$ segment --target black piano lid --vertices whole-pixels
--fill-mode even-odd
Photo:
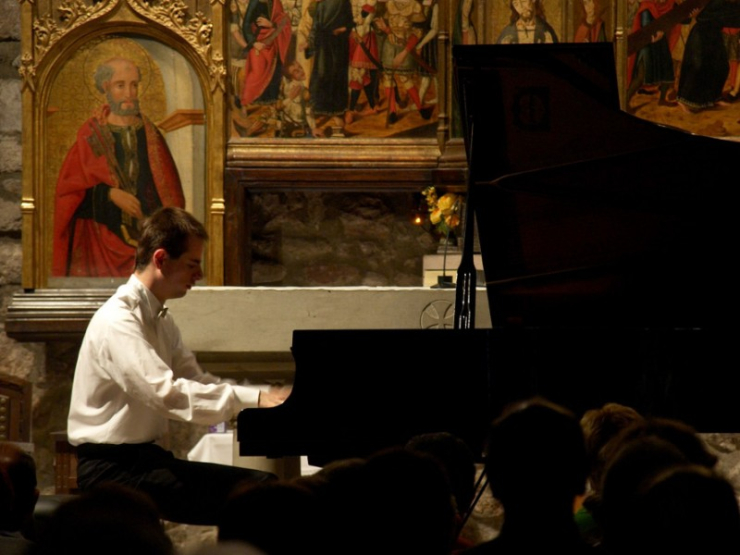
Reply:
[[[504,398],[526,392],[540,392],[578,411],[606,400],[627,403],[646,414],[678,417],[705,431],[739,431],[740,415],[734,396],[740,388],[735,351],[738,303],[736,270],[738,193],[735,183],[740,146],[737,142],[697,136],[636,118],[619,110],[612,44],[492,45],[454,48],[455,71],[466,132],[474,125],[469,198],[474,202],[492,322],[507,334],[506,345],[519,344],[519,358],[507,348],[499,348],[497,385]]]
[[[738,307],[733,267],[737,232],[734,225],[738,195],[728,176],[738,173],[734,163],[740,155],[740,144],[698,136],[635,118],[618,109],[614,59],[611,43],[584,45],[491,45],[454,48],[456,73],[466,130],[475,122],[470,195],[474,203],[493,323],[497,324],[665,327],[725,327],[735,322],[721,306]]]

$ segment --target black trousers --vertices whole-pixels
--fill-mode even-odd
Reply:
[[[164,519],[176,522],[201,525],[216,525],[227,497],[237,485],[247,482],[262,482],[276,479],[275,475],[265,472],[217,464],[188,461],[175,458],[173,454],[154,444],[126,444],[118,445],[89,443],[78,446],[78,487],[83,491],[108,482],[115,482],[148,494],[159,509]]]

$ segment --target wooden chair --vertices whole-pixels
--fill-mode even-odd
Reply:
[[[31,439],[31,402],[32,384],[24,380],[5,374],[0,374],[0,440],[29,443]]]

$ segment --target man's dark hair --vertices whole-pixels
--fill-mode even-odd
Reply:
[[[626,544],[627,552],[640,553],[715,553],[728,550],[737,551],[740,547],[740,513],[732,485],[723,477],[701,465],[675,466],[657,475],[638,493],[635,504],[630,508],[631,518],[626,534],[634,540]]]
[[[143,222],[142,231],[138,244],[136,254],[136,270],[141,271],[150,263],[154,252],[162,247],[172,259],[177,259],[187,250],[189,238],[194,237],[204,241],[208,239],[208,234],[203,225],[193,216],[183,209],[174,207],[160,208]]]
[[[616,403],[608,403],[599,408],[591,409],[585,412],[580,421],[584,436],[587,453],[589,458],[590,472],[589,480],[593,491],[600,491],[607,460],[605,455],[610,454],[610,448],[606,447],[612,439],[618,436],[622,431],[635,424],[644,422],[644,418],[633,408]]]
[[[588,466],[583,434],[577,419],[568,409],[541,398],[535,398],[509,406],[491,426],[487,444],[486,470],[493,495],[501,501],[504,506],[533,502],[542,503],[555,501],[571,505],[574,497],[584,492]],[[544,456],[548,461],[543,465]]]
[[[223,507],[218,526],[218,542],[243,542],[258,548],[271,555],[289,555],[302,552],[311,553],[312,549],[321,550],[322,541],[319,535],[319,527],[322,523],[318,500],[312,491],[294,482],[266,482],[256,484],[250,483],[237,486]]]
[[[0,530],[9,531],[19,531],[27,518],[31,517],[38,497],[36,471],[36,466],[33,457],[11,442],[0,442]]]
[[[428,454],[438,460],[447,474],[455,501],[457,511],[462,514],[466,513],[472,502],[475,494],[475,460],[472,452],[463,440],[458,437],[446,432],[420,434],[411,438],[404,447],[411,451]]]
[[[42,555],[96,555],[102,553],[109,555],[173,555],[175,551],[171,541],[165,532],[160,516],[151,498],[144,493],[114,482],[107,482],[84,492],[59,506],[53,514],[43,535],[39,539]]]
[[[448,479],[440,463],[430,455],[397,448],[373,454],[363,467],[357,494],[363,503],[354,516],[361,524],[361,530],[357,535],[358,544],[352,552],[358,555],[383,553],[387,555],[398,555],[410,553],[423,553],[427,555],[446,555],[450,553],[454,539],[455,521],[454,503]]]

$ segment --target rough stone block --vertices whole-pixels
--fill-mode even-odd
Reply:
[[[20,240],[5,238],[0,238],[0,285],[21,284],[22,249]]]
[[[12,173],[10,174],[0,175],[0,198],[20,202],[22,190],[22,182],[20,173]]]
[[[20,232],[21,228],[21,216],[20,203],[18,202],[8,201],[0,198],[0,233]]]
[[[21,82],[17,79],[0,79],[0,130],[5,133],[14,132],[20,133],[22,128]]]
[[[6,40],[11,39],[20,40],[20,3],[16,0],[0,0],[0,13],[3,17],[0,17],[0,40]]]
[[[19,133],[7,135],[0,134],[0,173],[11,172],[19,172],[22,168],[22,154],[21,135]]]
[[[20,58],[21,46],[19,41],[0,41],[0,79],[20,79],[18,70],[20,63]]]

